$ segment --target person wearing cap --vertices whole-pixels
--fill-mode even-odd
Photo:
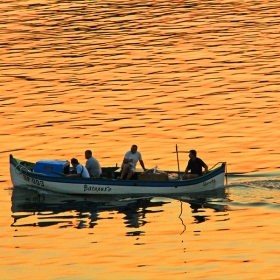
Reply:
[[[69,177],[77,177],[90,178],[90,176],[87,169],[82,165],[80,164],[76,158],[72,158],[71,161],[72,166],[75,168],[77,173],[75,174],[71,174],[73,173],[66,175]]]
[[[195,178],[203,175],[202,168],[204,168],[206,173],[207,171],[208,173],[208,167],[200,158],[196,157],[196,153],[197,154],[195,150],[190,150],[189,155],[190,160],[189,160],[183,176],[183,179],[188,179]]]

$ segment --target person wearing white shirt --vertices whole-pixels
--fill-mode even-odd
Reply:
[[[72,166],[75,168],[77,173],[75,174],[69,174],[66,176],[71,177],[77,177],[90,178],[90,176],[87,169],[82,165],[80,164],[76,158],[72,158],[71,161]]]
[[[102,172],[102,170],[99,163],[97,159],[92,156],[92,151],[90,150],[86,150],[85,153],[85,157],[87,160],[85,166],[89,173],[90,177],[92,177],[99,178]]]
[[[141,153],[138,151],[136,150],[138,149],[137,145],[132,145],[131,150],[125,153],[124,159],[123,160],[121,177],[117,178],[123,180],[126,174],[127,174],[126,180],[127,179],[128,180],[132,177],[135,172],[137,162],[139,161],[144,171],[146,170],[142,157]]]

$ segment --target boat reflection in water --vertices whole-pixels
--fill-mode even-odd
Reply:
[[[43,227],[57,225],[61,227],[92,228],[98,225],[98,221],[106,219],[112,219],[117,215],[121,215],[126,227],[137,228],[144,226],[147,222],[147,216],[155,213],[164,212],[165,206],[175,200],[179,201],[181,206],[178,212],[178,216],[181,220],[183,225],[182,213],[190,210],[195,222],[203,222],[208,220],[207,215],[204,215],[205,208],[210,208],[215,210],[215,212],[226,212],[226,208],[227,196],[224,188],[216,191],[193,197],[189,196],[171,197],[173,196],[163,197],[144,197],[104,196],[93,196],[89,195],[85,196],[61,195],[45,192],[35,189],[30,189],[15,187],[12,192],[12,216],[14,220],[11,226],[16,227],[25,227],[36,226]]]

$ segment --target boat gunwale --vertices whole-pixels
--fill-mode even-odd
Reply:
[[[122,180],[111,178],[79,178],[63,176],[52,176],[44,174],[31,171],[26,168],[22,168],[20,171],[16,167],[22,163],[20,162],[26,162],[31,164],[35,164],[24,160],[17,159],[10,155],[10,163],[19,171],[26,175],[38,180],[42,180],[47,182],[68,183],[72,183],[76,185],[81,184],[86,184],[113,185],[118,186],[118,185],[134,187],[134,186],[165,187],[181,187],[196,184],[212,179],[222,173],[225,173],[226,167],[226,162],[218,162],[214,167],[218,164],[220,164],[219,166],[205,174],[199,177],[184,180],[172,181],[154,181],[132,180]],[[164,171],[167,172],[173,173],[177,171]],[[114,167],[107,167],[110,168],[116,168]]]

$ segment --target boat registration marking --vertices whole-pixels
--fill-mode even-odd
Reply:
[[[27,182],[35,184],[35,185],[44,187],[44,182],[40,180],[32,178],[26,175],[23,175],[24,180],[28,181]]]
[[[213,179],[209,181],[203,182],[203,185],[206,186],[210,184],[215,184],[216,181],[213,177]]]

